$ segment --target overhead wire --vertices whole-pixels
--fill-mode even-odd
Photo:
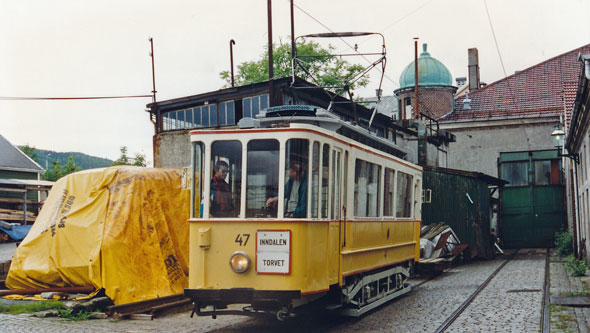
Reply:
[[[429,0],[414,10],[408,13],[402,17],[385,27],[380,30],[381,31],[386,32],[384,31],[388,30],[397,24],[401,22],[407,18],[420,10],[435,0]],[[369,36],[357,44],[360,45],[369,40],[375,37],[373,36]]]
[[[512,101],[516,107],[516,96],[510,84],[510,81],[506,72],[503,60],[495,33],[486,0],[483,0],[484,5],[488,19],[494,41],[501,65],[508,88],[508,90],[512,97]],[[525,136],[527,140],[527,145],[530,151],[530,139],[526,131],[526,129],[523,125],[523,131]]]
[[[310,18],[330,32],[334,33],[334,31],[327,26],[318,19],[313,16],[296,4],[293,4],[294,6],[295,7]],[[360,54],[355,48],[354,46],[349,43],[341,37],[337,37],[352,50],[358,54],[366,61],[371,64],[374,63],[364,55]],[[379,72],[383,73],[384,77],[386,78],[390,81],[395,85],[399,87],[398,83],[392,79],[385,73],[378,68],[376,68]],[[290,2],[290,0],[286,1]]]
[[[93,100],[112,99],[116,99],[139,98],[152,98],[154,95],[126,95],[124,96],[97,96],[75,97],[22,97],[4,96],[0,96],[0,100],[20,100],[24,101],[33,100],[49,100],[47,101],[56,100]]]

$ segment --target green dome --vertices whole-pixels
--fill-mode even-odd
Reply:
[[[452,86],[452,78],[448,69],[438,60],[432,57],[427,51],[427,44],[423,44],[423,53],[421,53],[418,59],[418,86]],[[414,86],[415,82],[415,65],[413,60],[403,71],[400,77],[400,89]]]

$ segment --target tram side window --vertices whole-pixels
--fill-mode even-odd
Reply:
[[[277,217],[277,212],[276,205],[266,205],[267,199],[277,197],[279,188],[279,142],[276,140],[253,140],[248,143],[247,148],[247,174],[246,185],[247,189],[246,196],[246,217]]]
[[[202,179],[203,163],[204,153],[203,144],[199,142],[195,142],[193,146],[193,158],[194,156],[193,165],[193,177],[192,191],[193,209],[193,213],[191,217],[201,218],[203,213],[202,198],[202,186],[203,184]]]
[[[355,198],[354,202],[355,216],[360,217],[377,217],[379,213],[379,203],[380,181],[380,177],[381,167],[372,163],[357,159],[355,160]]]
[[[411,217],[412,198],[413,182],[413,176],[402,172],[398,172],[397,176],[396,209],[396,217]]]
[[[210,198],[209,202],[210,206],[209,212],[212,217],[237,217],[240,211],[241,183],[241,173],[242,163],[241,158],[242,146],[239,141],[217,141],[212,144],[211,153],[211,167],[212,173],[210,179]]]
[[[304,139],[291,139],[287,141],[285,155],[286,160],[285,181],[285,196],[284,211],[285,217],[302,218],[307,217],[308,179],[308,174],[307,170],[309,151],[309,141]]]
[[[394,191],[395,171],[389,168],[385,168],[384,191],[384,216],[394,216]]]
[[[341,163],[341,152],[334,150],[332,158],[332,176],[331,191],[330,191],[332,195],[331,200],[331,216],[336,220],[340,219],[340,193]]]
[[[330,148],[328,144],[324,144],[322,150],[322,155],[321,180],[322,178],[321,187],[321,218],[328,218],[328,202],[329,170]]]
[[[320,144],[316,140],[313,144],[312,163],[312,172],[311,195],[311,214],[312,218],[318,218],[318,213],[319,183],[319,172],[320,168],[319,163],[320,157]]]

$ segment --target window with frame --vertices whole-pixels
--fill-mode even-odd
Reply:
[[[243,117],[256,118],[260,111],[268,107],[269,103],[269,94],[264,94],[266,95],[262,95],[256,96],[243,98],[242,103]]]
[[[285,148],[285,178],[284,217],[303,218],[307,217],[308,181],[308,174],[307,169],[309,161],[308,159],[309,153],[309,141],[305,139],[291,139],[287,141]]]
[[[331,189],[330,193],[332,194],[331,201],[331,208],[330,213],[333,219],[338,220],[340,219],[341,212],[340,207],[340,195],[341,191],[340,187],[341,171],[341,152],[333,149],[332,154],[332,174]]]
[[[502,179],[508,181],[507,187],[520,186],[528,186],[528,161],[521,161],[519,162],[508,162],[502,163],[501,168]]]
[[[227,101],[219,103],[219,125],[222,126],[228,126],[235,125],[235,105],[233,100],[231,101]]]
[[[559,184],[561,183],[560,168],[560,160],[535,160],[534,163],[534,167],[535,185],[546,185]]]
[[[211,162],[210,189],[209,212],[211,217],[235,217],[239,216],[240,210],[241,186],[242,152],[242,146],[241,141],[215,141],[211,146]]]
[[[360,159],[356,159],[355,164],[355,189],[354,206],[355,216],[360,217],[375,217],[379,216],[379,204],[380,180],[381,166]]]
[[[197,218],[203,218],[203,205],[204,203],[202,199],[203,187],[202,177],[203,175],[203,170],[204,148],[203,143],[199,142],[195,142],[193,145],[193,176],[192,189],[191,193],[193,205],[193,211],[190,217]]]
[[[319,196],[320,174],[320,144],[317,140],[313,143],[312,162],[312,169],[311,192],[311,218],[318,218],[318,209],[319,207],[318,202]]]
[[[384,181],[384,211],[383,216],[394,216],[394,192],[395,172],[393,169],[385,168]]]
[[[411,212],[413,196],[412,197],[413,185],[413,176],[399,171],[397,173],[396,202],[395,208],[396,212],[396,217],[408,218],[411,217]]]
[[[277,217],[277,212],[276,205],[266,205],[268,199],[278,197],[279,185],[279,141],[272,139],[265,139],[261,140],[252,140],[248,142],[247,149],[246,210],[246,218],[259,217]]]
[[[321,218],[328,218],[328,200],[329,192],[328,194],[329,188],[329,169],[330,151],[330,147],[328,144],[324,144],[322,150],[322,156],[321,158],[322,162],[321,167],[321,197],[320,204]]]

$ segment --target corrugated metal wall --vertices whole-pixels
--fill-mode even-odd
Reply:
[[[422,224],[426,225],[443,222],[449,225],[457,235],[462,243],[468,244],[471,257],[493,258],[494,251],[490,229],[491,200],[487,182],[477,178],[438,171],[424,170],[423,188],[432,190],[432,202],[422,206]]]

